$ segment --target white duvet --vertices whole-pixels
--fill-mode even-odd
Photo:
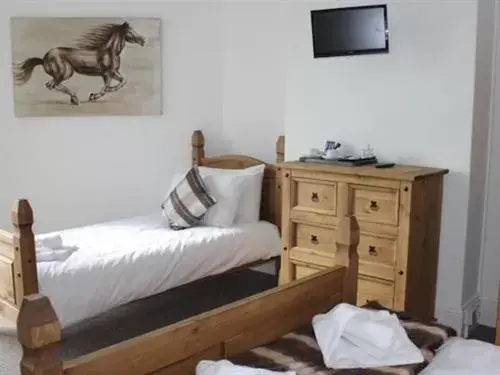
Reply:
[[[496,346],[492,344],[476,340],[455,337],[446,341],[438,351],[431,363],[419,374],[424,375],[496,375],[500,374],[500,347]]]
[[[281,246],[278,230],[273,224],[266,222],[243,224],[230,228],[200,227],[177,231],[166,228],[162,221],[162,216],[160,214],[139,217],[39,235],[35,238],[42,239],[55,235],[60,235],[65,246],[77,246],[78,250],[63,261],[41,262],[37,263],[40,292],[49,297],[63,327],[69,326],[82,320],[99,314],[119,305],[161,292],[186,283],[208,276],[218,274],[243,264],[279,255]]]

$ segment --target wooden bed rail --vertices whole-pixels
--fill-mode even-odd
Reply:
[[[129,375],[152,374],[172,375],[193,374],[196,364],[202,359],[218,359],[233,355],[274,340],[295,329],[310,323],[314,315],[325,312],[341,301],[355,302],[357,287],[359,227],[354,216],[344,216],[338,228],[336,256],[340,265],[199,315],[66,362],[62,362],[58,353],[61,337],[60,325],[48,298],[37,294],[25,297],[18,318],[18,330],[19,340],[23,347],[21,366],[23,375],[81,375],[88,374],[97,375],[112,374]]]

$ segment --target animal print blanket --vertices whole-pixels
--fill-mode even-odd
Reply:
[[[308,326],[288,334],[273,342],[227,359],[236,364],[278,371],[296,371],[296,375],[381,375],[385,374],[406,375],[415,375],[424,369],[434,357],[436,350],[449,338],[457,335],[452,328],[435,323],[424,323],[416,320],[404,314],[388,310],[397,315],[411,341],[422,351],[425,361],[419,364],[367,369],[329,369],[324,366],[321,352],[316,342],[312,326]],[[378,309],[385,309],[377,303],[371,303],[363,307]]]

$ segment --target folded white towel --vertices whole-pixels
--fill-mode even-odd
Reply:
[[[342,337],[357,346],[364,350],[369,354],[377,358],[382,358],[391,345],[394,338],[394,331],[390,323],[392,320],[388,311],[383,310],[379,311],[372,311],[365,309],[356,308],[353,312],[354,314],[345,327]]]
[[[35,244],[37,248],[47,248],[58,249],[62,247],[63,247],[63,243],[62,238],[60,235],[49,235],[51,236],[46,235],[48,236],[37,237],[35,240]]]
[[[272,371],[263,369],[253,368],[244,366],[236,365],[227,360],[212,361],[206,360],[201,360],[197,365],[195,374],[198,375],[279,375],[296,375],[296,371],[280,372]]]
[[[409,339],[404,329],[396,316],[385,311],[377,311],[361,308],[343,303],[335,307],[327,313],[316,315],[312,322],[316,338],[322,353],[325,366],[336,369],[351,368],[363,368],[401,365],[419,363],[424,360],[422,353]]]
[[[38,248],[36,252],[36,258],[37,262],[50,262],[57,261],[61,262],[65,260],[70,257],[72,253],[79,249],[77,248],[79,247],[64,246],[58,249],[54,249],[45,247]]]

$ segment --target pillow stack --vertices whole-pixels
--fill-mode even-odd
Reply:
[[[265,164],[243,169],[223,169],[195,166],[180,174],[175,175],[166,198],[162,204],[162,212],[172,229],[184,229],[202,225],[206,226],[227,227],[238,224],[259,222],[262,186]]]

